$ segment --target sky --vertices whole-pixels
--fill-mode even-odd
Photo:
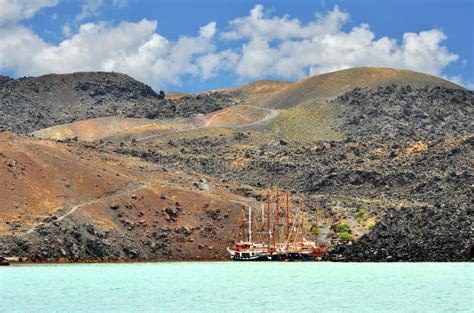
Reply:
[[[314,75],[359,66],[381,66],[412,70],[437,75],[474,90],[474,0],[318,0],[308,1],[186,0],[0,0],[0,74],[15,77],[82,71],[112,71],[125,73],[151,86],[156,90],[195,92],[240,85],[260,79],[274,79],[295,81]]]

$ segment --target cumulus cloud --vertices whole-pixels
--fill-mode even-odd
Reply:
[[[52,7],[58,4],[58,0],[0,0],[0,27],[4,24],[14,22],[25,19],[31,18],[37,12],[43,8],[48,7]]]
[[[416,33],[406,33],[399,39],[384,37],[377,38],[368,24],[360,24],[348,30],[343,29],[350,17],[348,13],[340,10],[337,6],[325,14],[315,14],[314,19],[306,23],[288,16],[275,16],[266,11],[262,5],[257,5],[245,16],[231,20],[225,32],[219,32],[215,21],[201,27],[195,36],[182,36],[175,40],[170,40],[157,32],[157,22],[145,19],[137,22],[124,22],[114,25],[100,21],[84,23],[74,30],[67,26],[62,29],[65,39],[57,44],[49,43],[17,21],[33,16],[41,8],[56,5],[56,0],[16,1],[0,0],[0,4],[8,8],[10,14],[0,13],[0,68],[14,71],[19,75],[38,75],[53,72],[60,73],[78,71],[114,71],[126,73],[157,88],[181,84],[182,77],[189,75],[205,80],[221,75],[234,74],[242,81],[266,78],[300,79],[308,76],[356,66],[384,66],[407,69],[441,75],[447,65],[457,60],[458,56],[447,49],[443,44],[447,37],[441,30],[433,29]],[[81,20],[97,15],[103,2],[123,6],[127,1],[113,0],[86,0],[77,19]],[[230,43],[232,48],[221,48]],[[460,82],[460,77],[451,78]]]
[[[197,76],[212,77],[214,71],[232,57],[227,51],[214,53],[215,47],[212,41],[215,31],[215,22],[211,22],[201,28],[198,35],[194,37],[181,36],[177,41],[170,41],[156,32],[157,22],[144,19],[136,23],[128,22],[123,22],[115,26],[111,26],[103,22],[82,24],[77,33],[55,45],[48,44],[25,27],[18,25],[0,30],[0,68],[14,69],[19,75],[38,75],[51,72],[60,73],[78,71],[114,71],[126,73],[132,76],[155,86],[170,85],[179,85],[181,76],[187,74]],[[208,55],[209,64],[203,64],[203,55]],[[70,29],[64,30],[69,34]]]
[[[241,57],[236,67],[237,74],[243,79],[256,79],[272,76],[288,79],[299,79],[303,77],[356,66],[384,66],[408,69],[439,75],[444,68],[450,63],[457,60],[458,56],[450,52],[442,43],[447,37],[440,30],[434,29],[417,33],[404,33],[401,44],[392,38],[384,37],[377,39],[368,24],[361,24],[346,32],[342,28],[349,19],[348,13],[341,11],[337,6],[325,15],[316,15],[314,20],[304,24],[296,19],[291,19],[287,16],[279,17],[265,15],[263,6],[257,5],[250,12],[248,16],[235,19],[230,22],[230,30],[222,34],[222,38],[229,40],[244,40],[240,51]]]
[[[233,40],[249,38],[253,40],[262,40],[266,41],[277,40],[287,40],[293,38],[307,38],[339,31],[344,22],[349,19],[349,14],[342,12],[336,6],[332,12],[326,16],[316,15],[316,19],[304,26],[298,19],[291,19],[287,16],[279,17],[271,17],[264,13],[264,7],[261,5],[256,5],[250,12],[249,16],[235,19],[230,22],[231,30],[222,34],[222,38]]]
[[[205,80],[215,77],[219,73],[223,71],[228,71],[232,69],[236,64],[239,58],[238,54],[229,49],[220,52],[204,54],[196,59],[196,63],[199,68],[201,77],[204,81]]]

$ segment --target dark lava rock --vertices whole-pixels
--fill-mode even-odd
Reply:
[[[241,101],[236,92],[212,92],[196,95],[188,95],[175,99],[165,99],[164,92],[156,93],[151,87],[137,81],[125,74],[100,72],[84,72],[69,74],[51,74],[38,77],[27,77],[16,79],[12,79],[2,76],[0,83],[0,129],[8,129],[20,133],[27,133],[53,126],[80,120],[112,116],[158,119],[178,117],[187,117],[201,113],[210,113]]]
[[[164,209],[165,213],[168,214],[169,218],[171,221],[175,221],[176,220],[178,216],[178,212],[177,210],[170,207],[168,207]]]
[[[60,258],[66,258],[72,260],[97,260],[106,259],[129,258],[130,256],[123,251],[124,247],[132,247],[139,252],[140,247],[129,238],[123,236],[119,242],[115,243],[108,238],[119,235],[108,232],[102,232],[96,229],[93,225],[74,219],[74,217],[68,217],[57,223],[45,224],[37,227],[37,231],[27,235],[23,238],[10,235],[6,236],[0,236],[0,253],[7,251],[10,256],[26,258],[33,261],[57,260]]]
[[[472,249],[472,215],[468,213],[467,208],[449,206],[441,207],[432,207],[426,206],[419,208],[407,208],[389,211],[370,233],[365,235],[351,244],[343,244],[337,247],[328,255],[328,260],[349,261],[380,261],[384,262],[395,261],[466,261],[473,260]]]
[[[442,136],[456,136],[473,133],[474,126],[472,122],[474,102],[474,92],[468,90],[439,87],[427,87],[419,89],[415,89],[408,86],[388,86],[372,89],[356,88],[337,98],[333,103],[336,107],[338,115],[343,119],[338,128],[353,138],[378,138],[382,137],[391,138],[426,138],[431,139]]]

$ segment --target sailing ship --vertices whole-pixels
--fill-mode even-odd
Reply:
[[[321,260],[327,252],[327,246],[323,244],[318,244],[317,241],[308,240],[305,236],[305,222],[303,216],[294,215],[290,214],[289,201],[289,194],[287,190],[284,194],[285,196],[285,205],[282,206],[280,202],[282,195],[276,187],[276,192],[273,196],[270,191],[267,191],[266,202],[266,208],[262,202],[260,212],[251,207],[242,207],[242,215],[240,219],[238,237],[232,247],[228,247],[227,249],[232,259],[238,261],[308,261]]]

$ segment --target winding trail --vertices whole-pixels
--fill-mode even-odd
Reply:
[[[250,123],[244,123],[236,125],[224,127],[222,128],[242,128],[259,125],[269,121],[273,119],[279,115],[279,112],[273,108],[271,109],[262,108],[257,106],[249,105],[244,106],[256,108],[262,110],[268,110],[269,112],[261,120]],[[170,134],[183,132],[203,129],[208,128],[212,128],[213,126],[204,125],[202,126],[194,126],[178,129],[168,132],[157,134],[147,136],[140,138],[134,140],[138,142]]]
[[[72,214],[82,207],[86,206],[111,199],[129,193],[135,192],[140,190],[150,188],[146,185],[141,185],[129,184],[123,188],[122,188],[107,196],[103,196],[98,198],[82,202],[70,208],[67,212],[60,216],[55,220],[53,220],[57,222],[62,220],[68,216]],[[18,236],[21,236],[33,233],[36,228],[41,225],[45,225],[45,222],[41,222]],[[64,209],[61,207],[56,209],[59,210]]]
[[[239,128],[244,128],[249,126],[253,126],[262,124],[273,119],[279,115],[279,113],[277,110],[273,109],[268,109],[269,111],[269,113],[265,115],[266,116],[262,119],[261,120],[246,124],[243,124],[234,126],[232,127]],[[255,106],[250,106],[250,107],[254,107],[259,108]]]

